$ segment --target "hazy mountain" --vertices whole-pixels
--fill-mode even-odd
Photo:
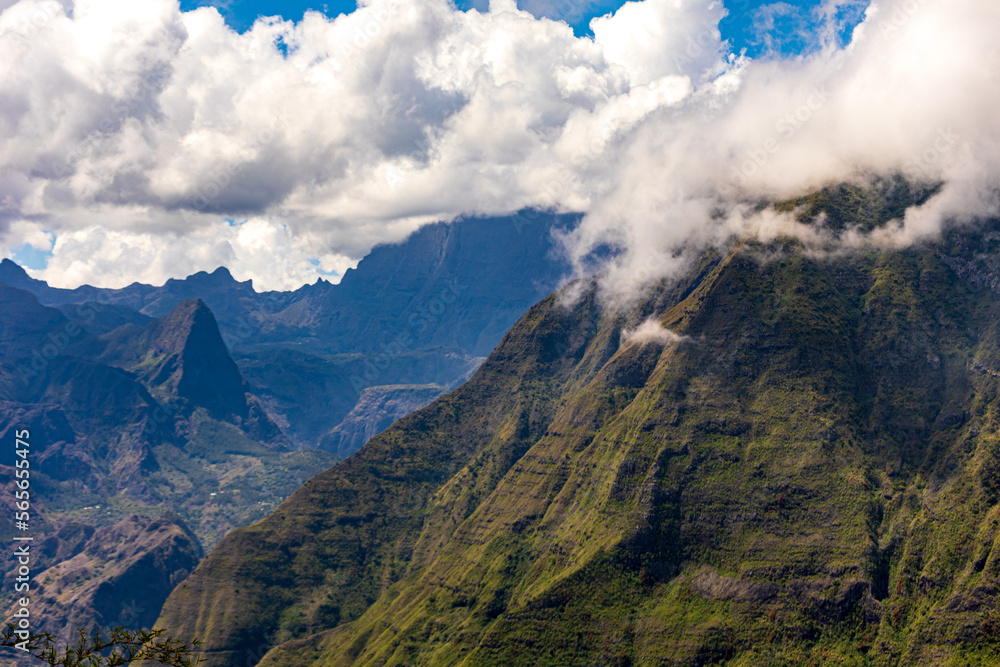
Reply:
[[[428,404],[444,393],[444,388],[438,385],[394,385],[371,387],[364,389],[356,405],[343,421],[322,439],[321,444],[322,449],[345,458],[398,419]]]
[[[136,284],[117,290],[82,287],[73,290],[57,289],[31,278],[9,259],[0,263],[0,282],[34,293],[42,304],[56,306],[70,320],[86,320],[87,331],[103,335],[124,324],[144,325],[151,318],[162,318],[186,299],[201,298],[213,315],[238,367],[269,416],[297,446],[315,447],[355,409],[364,389],[377,386],[438,384],[450,390],[466,380],[508,329],[532,305],[555,289],[569,272],[569,265],[560,257],[553,233],[573,227],[578,218],[529,211],[505,218],[476,218],[425,226],[400,244],[378,246],[335,286],[323,280],[291,292],[256,292],[249,281],[237,282],[226,269],[197,273],[183,280],[171,280],[159,287]],[[406,400],[415,408],[425,404],[419,390]],[[354,450],[337,445],[341,456]]]
[[[377,436],[355,455],[312,479],[263,522],[230,533],[170,597],[159,622],[176,636],[205,638],[209,666],[258,664],[278,667],[350,665],[832,664],[991,664],[1000,650],[998,523],[1000,312],[996,250],[1000,220],[979,227],[955,228],[941,241],[903,250],[869,248],[823,255],[790,239],[766,244],[743,242],[703,255],[684,276],[655,286],[628,311],[608,311],[587,284],[571,309],[551,296],[520,319],[469,382]],[[818,193],[801,219],[832,230],[888,223],[888,206],[869,207],[865,191],[847,187]],[[904,196],[892,189],[875,198]]]
[[[210,311],[201,300],[184,301],[161,319],[126,316],[115,306],[109,314],[120,325],[107,332],[104,306],[69,313],[42,305],[29,293],[0,283],[2,357],[0,363],[0,437],[11,443],[14,429],[30,431],[33,535],[44,544],[34,564],[35,626],[65,636],[73,624],[112,623],[129,599],[145,609],[128,623],[151,623],[173,585],[199,561],[203,544],[209,547],[230,530],[261,517],[313,474],[329,466],[336,458],[319,451],[295,451],[252,393],[229,354]],[[13,446],[0,454],[0,465],[13,466],[16,460]],[[14,479],[11,467],[5,479]]]

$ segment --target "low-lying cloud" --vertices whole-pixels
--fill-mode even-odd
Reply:
[[[299,23],[262,20],[244,34],[233,33],[211,7],[181,13],[176,0],[17,0],[0,12],[0,119],[0,232],[5,247],[54,243],[49,267],[38,274],[58,285],[152,282],[225,263],[261,288],[285,288],[315,279],[321,270],[342,272],[377,243],[400,240],[423,224],[465,213],[504,214],[530,206],[587,213],[580,227],[565,242],[578,262],[600,245],[620,248],[607,285],[630,285],[675,269],[677,249],[739,233],[755,234],[788,220],[764,220],[746,202],[797,195],[835,181],[894,171],[944,187],[880,243],[905,243],[937,231],[942,220],[994,213],[1000,166],[1000,57],[995,37],[1000,27],[1000,4],[978,0],[880,0],[872,3],[847,47],[837,44],[837,16],[863,2],[827,0],[828,40],[804,57],[751,60],[732,53],[718,33],[723,3],[688,0],[644,0],[592,23],[594,38],[577,38],[565,23],[536,19],[507,0],[491,1],[489,11],[458,12],[448,0],[370,0],[352,14],[333,19],[311,12]]]
[[[633,329],[623,329],[621,333],[621,345],[655,343],[663,345],[683,341],[684,337],[666,328],[654,318],[649,318]]]

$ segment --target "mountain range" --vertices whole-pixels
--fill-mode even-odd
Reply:
[[[788,236],[767,242],[741,238],[691,257],[687,272],[652,285],[627,308],[608,304],[598,280],[585,280],[544,299],[523,316],[467,383],[395,423],[350,457],[312,478],[264,520],[229,533],[170,596],[157,623],[175,636],[201,638],[208,667],[327,667],[337,665],[677,665],[735,664],[988,665],[1000,658],[1000,420],[999,218],[970,225],[953,225],[943,237],[907,248],[815,246]],[[897,211],[925,200],[929,192],[891,180],[830,188],[780,206],[834,239],[843,233],[890,226]]]

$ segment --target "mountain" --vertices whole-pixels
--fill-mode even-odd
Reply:
[[[253,289],[251,281],[237,282],[225,267],[220,267],[210,274],[204,271],[194,274],[183,280],[170,279],[161,287],[135,283],[120,289],[97,288],[85,285],[74,289],[53,288],[43,281],[31,278],[20,266],[7,258],[0,262],[0,283],[36,294],[41,304],[58,307],[75,304],[94,303],[103,305],[124,307],[153,318],[163,317],[179,305],[183,301],[198,298],[209,303],[216,312],[226,314],[226,321],[245,316],[257,309],[262,296]]]
[[[224,268],[155,286],[136,284],[120,289],[81,288],[60,290],[30,277],[11,260],[0,261],[0,282],[35,294],[42,305],[57,307],[69,320],[86,320],[86,329],[96,335],[109,334],[124,323],[144,328],[153,318],[163,318],[186,300],[200,299],[216,319],[225,344],[261,408],[296,447],[336,446],[338,455],[346,456],[364,441],[352,438],[334,446],[326,436],[349,417],[354,423],[363,391],[373,386],[438,384],[449,390],[464,382],[524,312],[559,286],[571,268],[561,256],[555,235],[574,226],[579,217],[528,211],[502,218],[471,218],[425,226],[400,243],[378,246],[335,286],[323,279],[292,292],[256,292],[249,281],[239,282]],[[417,392],[409,404],[421,407]],[[238,410],[234,404],[216,409]]]
[[[552,292],[569,272],[570,267],[560,256],[553,234],[574,227],[579,216],[559,216],[538,213],[499,218],[471,218],[448,224],[442,223],[424,226],[401,244],[378,246],[353,270],[346,271],[340,284],[321,291],[278,315],[286,324],[314,329],[328,351],[400,354],[411,348],[430,346],[454,350],[473,357],[485,357],[528,308]]]
[[[38,546],[34,567],[52,560],[53,565],[42,568],[36,578],[41,584],[34,594],[32,614],[47,626],[58,630],[60,640],[67,642],[76,638],[75,628],[112,627],[119,625],[143,628],[153,627],[158,612],[170,591],[196,566],[202,555],[198,540],[180,525],[166,519],[131,516],[105,527],[95,528],[87,524],[68,523]]]
[[[0,438],[12,443],[14,430],[29,430],[31,443],[29,457],[32,485],[32,524],[43,555],[33,562],[34,627],[66,638],[76,624],[113,623],[112,609],[134,599],[144,610],[129,622],[151,624],[172,587],[197,564],[203,551],[233,528],[253,521],[286,497],[307,478],[331,465],[336,458],[317,450],[295,451],[252,393],[228,351],[210,309],[199,299],[184,301],[159,320],[111,309],[109,319],[103,306],[61,310],[41,305],[33,294],[0,283],[0,302],[6,314],[0,321]],[[15,451],[10,446],[0,456],[6,479],[14,480]],[[11,601],[13,569],[5,569],[4,607]]]
[[[131,610],[130,623],[150,623],[177,579],[229,530],[263,517],[310,477],[350,454],[394,421],[468,379],[511,322],[556,286],[568,267],[556,256],[553,232],[574,225],[575,217],[534,214],[504,219],[477,219],[427,227],[402,244],[378,247],[336,286],[321,281],[290,293],[257,293],[249,281],[237,282],[225,268],[154,286],[134,284],[119,290],[93,288],[57,289],[30,277],[12,261],[0,264],[0,431],[0,439],[26,427],[32,433],[32,481],[41,501],[32,505],[36,537],[47,545],[44,557],[34,563],[37,626],[65,637],[72,625],[114,622],[114,605]],[[0,467],[16,464],[13,449],[0,454]],[[127,596],[141,590],[141,603]],[[0,602],[9,604],[12,585]]]
[[[426,665],[994,664],[1000,655],[1000,481],[1000,302],[997,297],[999,219],[973,227],[954,226],[942,239],[906,249],[865,248],[827,252],[788,238],[765,243],[741,241],[693,260],[686,275],[655,285],[628,310],[606,307],[592,281],[543,300],[518,322],[468,382],[384,431],[353,456],[313,478],[262,522],[231,532],[169,597],[159,621],[172,635],[203,638],[208,666]],[[891,206],[868,207],[858,188],[817,192],[813,208],[797,205],[803,221],[836,233],[866,224],[889,225]],[[890,188],[874,198],[927,195]]]
[[[444,393],[444,389],[438,385],[392,385],[381,387],[371,387],[364,389],[358,402],[342,423],[325,436],[321,442],[322,449],[343,457],[357,450],[373,437],[390,426],[394,422],[410,413],[427,405]]]

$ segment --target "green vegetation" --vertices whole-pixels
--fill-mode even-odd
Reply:
[[[258,664],[262,667],[324,667],[336,665],[990,665],[1000,660],[1000,472],[1000,304],[991,288],[1000,284],[1000,269],[986,258],[1000,221],[975,229],[953,230],[941,242],[903,250],[864,249],[822,258],[791,240],[740,244],[725,252],[707,253],[686,277],[659,285],[628,312],[605,310],[591,285],[569,309],[553,296],[529,311],[469,382],[375,438],[360,453],[312,479],[265,520],[230,534],[169,599],[159,622],[181,636],[207,636],[205,659],[211,667]],[[817,195],[814,224],[863,225],[888,223],[905,197],[871,206],[880,197],[846,187]],[[682,340],[622,344],[620,333],[653,315]]]

